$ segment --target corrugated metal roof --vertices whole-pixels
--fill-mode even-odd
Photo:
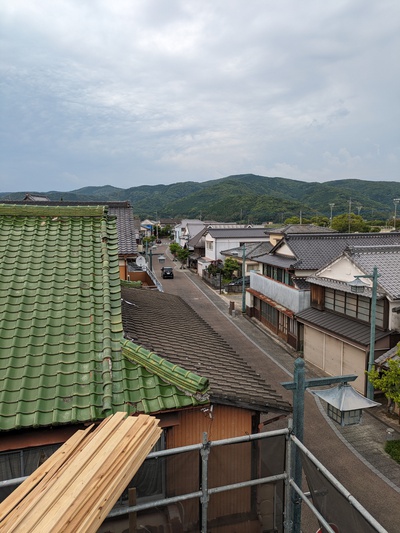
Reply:
[[[212,401],[251,407],[256,410],[267,412],[271,410],[290,411],[290,405],[243,359],[203,320],[180,298],[174,295],[152,291],[122,287],[122,310],[124,330],[127,338],[179,366],[207,378],[210,384],[210,396]],[[154,316],[158,316],[155,323]]]
[[[308,324],[317,329],[322,329],[335,335],[340,338],[345,338],[363,347],[367,347],[370,342],[370,326],[356,321],[344,316],[337,315],[328,311],[321,311],[311,307],[295,315],[298,322]],[[376,330],[375,337],[376,341],[387,336],[391,333]]]
[[[237,256],[240,258],[244,257],[243,256],[243,246],[239,246],[231,249],[221,251],[221,255],[228,255],[228,256],[232,255]],[[245,246],[245,259],[249,259],[253,251],[261,245],[259,244],[270,244],[268,243],[261,243],[255,242],[257,243],[246,243]]]
[[[237,238],[268,238],[268,231],[264,228],[218,228],[208,227],[208,233],[214,238],[230,238],[228,237]]]
[[[0,205],[0,359],[0,430],[78,423],[101,419],[114,411],[143,412],[149,413],[171,408],[178,408],[198,403],[193,392],[193,376],[186,383],[178,369],[171,370],[166,381],[165,375],[143,364],[148,352],[142,352],[141,363],[133,363],[122,355],[121,343],[123,336],[121,312],[117,233],[115,219],[108,217],[104,207],[59,207],[32,205]],[[122,350],[128,355],[140,347],[127,343]],[[198,378],[199,391],[205,392],[207,386]]]

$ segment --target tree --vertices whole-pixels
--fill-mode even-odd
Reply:
[[[332,222],[332,229],[342,233],[369,232],[369,226],[360,215],[356,215],[352,213],[350,214],[344,214],[333,217]]]
[[[224,278],[231,280],[233,275],[233,271],[238,271],[239,267],[239,264],[237,260],[229,257],[227,257],[224,262],[223,269],[223,274]]]
[[[190,254],[190,250],[189,249],[180,247],[177,252],[176,255],[176,256],[178,260],[181,264],[181,267],[179,268],[184,268],[184,264],[186,263],[188,258]]]
[[[300,220],[298,216],[292,216],[290,217],[285,219],[284,222],[285,225],[298,224],[300,223]]]
[[[394,402],[400,405],[400,360],[392,359],[388,361],[388,369],[380,373],[377,369],[373,369],[367,373],[369,380],[375,388],[381,390],[389,400],[389,405]],[[398,347],[397,354],[400,355],[400,343],[398,343]],[[400,412],[399,414],[399,425],[400,423]]]
[[[215,276],[221,273],[222,275],[223,268],[223,264],[221,260],[217,260],[210,263],[207,268],[207,272],[212,276]]]
[[[169,245],[169,249],[171,253],[174,257],[174,259],[177,255],[178,251],[182,248],[178,243],[174,242]]]
[[[316,216],[312,217],[310,222],[315,225],[323,227],[327,227],[330,225],[330,221],[328,217],[324,216]]]

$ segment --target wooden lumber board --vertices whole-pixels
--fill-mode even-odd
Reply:
[[[113,476],[112,483],[107,480],[105,484],[95,492],[102,495],[101,501],[88,501],[85,507],[85,513],[72,523],[72,530],[77,533],[83,533],[96,532],[118,499],[120,495],[134,476],[159,438],[161,430],[158,426],[154,426],[145,437],[141,439],[140,446],[135,446],[135,450],[128,455],[122,469],[120,466],[117,471]]]
[[[134,458],[138,445],[139,440],[146,448],[146,452],[143,457],[143,460],[157,441],[161,430],[156,426],[151,429],[152,434],[150,438],[137,434],[137,442],[133,441],[126,451],[127,453],[123,456],[118,449],[116,454],[118,461],[112,459],[111,467],[107,466],[106,475],[96,480],[95,484],[91,486],[91,490],[83,493],[82,499],[73,511],[65,515],[65,521],[61,524],[59,518],[56,525],[58,531],[96,531],[111,509],[117,500],[119,496],[141,464],[138,464],[133,471],[130,463],[136,464],[138,460]],[[119,489],[120,483],[122,478],[122,485]]]
[[[106,419],[92,432],[93,426],[84,431],[77,432],[34,473],[32,480],[27,479],[24,487],[6,499],[4,509],[7,513],[3,522],[0,521],[0,530],[5,533],[19,532],[52,533],[72,531],[86,533],[90,531],[96,532],[107,515],[158,439],[161,431],[155,418],[147,415],[126,418],[126,413],[118,413]],[[63,447],[65,451],[57,454]]]
[[[47,481],[43,486],[39,485],[36,491],[33,492],[29,502],[25,500],[20,512],[11,525],[8,531],[11,533],[17,530],[23,522],[23,530],[27,532],[31,530],[42,514],[47,512],[63,492],[67,491],[70,484],[77,476],[86,463],[90,462],[91,458],[96,456],[98,452],[102,450],[104,442],[109,439],[109,435],[116,431],[125,417],[125,413],[118,413],[117,415],[110,417],[106,424],[105,423],[99,431],[95,431],[97,438],[89,438],[87,442],[83,442],[78,454],[69,461],[68,459],[60,467]],[[42,512],[37,513],[39,507]]]
[[[74,452],[66,457],[64,461],[56,467],[56,465],[35,489],[30,492],[20,503],[13,513],[9,523],[6,524],[10,533],[13,531],[18,531],[19,525],[22,521],[25,521],[30,513],[37,514],[37,504],[42,498],[49,494],[54,494],[53,486],[57,480],[62,474],[63,470],[68,467],[74,455]],[[85,446],[85,438],[75,450],[79,457]],[[88,431],[86,437],[91,434]]]
[[[116,502],[119,496],[140,467],[147,454],[144,454],[142,462],[137,461],[132,465],[128,465],[121,476],[115,477],[112,484],[107,484],[101,493],[102,495],[101,501],[96,500],[92,506],[89,505],[88,512],[85,513],[81,519],[74,522],[73,530],[77,533],[89,533],[93,531],[95,533],[101,525]],[[148,450],[151,450],[154,439],[150,443]],[[68,531],[68,527],[67,529],[63,531]]]
[[[150,425],[148,419],[127,419],[130,426],[129,431],[106,463],[100,468],[92,479],[90,490],[83,491],[81,495],[73,500],[72,504],[60,521],[60,514],[55,507],[50,513],[54,515],[52,525],[60,531],[77,531],[81,524],[96,522],[95,532],[117,500],[121,493],[140,466],[135,456],[142,447],[146,448],[145,458],[158,439],[161,431],[156,420]],[[101,510],[106,514],[100,522],[98,517]],[[118,489],[122,478],[122,489]],[[83,531],[89,531],[85,525]],[[134,471],[131,464],[135,466]]]
[[[104,444],[99,453],[92,457],[85,464],[79,464],[77,475],[72,477],[70,482],[67,478],[65,485],[61,479],[59,487],[63,488],[63,499],[50,498],[50,506],[45,502],[47,512],[37,524],[37,531],[51,531],[62,530],[64,521],[70,522],[69,516],[73,516],[85,500],[93,494],[98,499],[107,486],[112,485],[118,477],[118,470],[126,468],[125,464],[134,452],[138,442],[146,438],[146,433],[150,427],[146,419],[129,418],[112,433]],[[87,515],[88,510],[84,505],[83,510],[83,516]],[[75,527],[69,524],[68,531],[75,531]],[[36,531],[35,527],[27,530]],[[113,457],[119,458],[117,463]],[[119,494],[117,494],[115,501],[119,498]],[[43,506],[43,499],[40,505]],[[90,490],[86,490],[89,485]],[[135,442],[135,434],[137,439]]]
[[[69,460],[69,457],[75,453],[80,444],[84,441],[88,434],[94,426],[92,425],[84,430],[78,430],[57,450],[41,465],[0,504],[0,526],[2,528],[6,524],[8,515],[12,510],[15,514],[11,520],[13,521],[17,515],[16,510],[22,501],[27,502],[27,498],[32,495],[38,485],[44,482],[46,478],[51,477],[53,472],[57,471],[65,461]]]

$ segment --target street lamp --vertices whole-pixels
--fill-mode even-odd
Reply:
[[[376,312],[377,288],[377,280],[379,276],[377,268],[375,265],[372,275],[356,275],[354,280],[349,283],[352,292],[356,294],[362,294],[366,288],[366,284],[359,278],[364,278],[372,280],[371,316],[370,341],[368,364],[367,370],[371,371],[375,363],[374,355],[375,345],[375,334]],[[367,399],[374,400],[374,389],[372,384],[368,378],[367,381]]]
[[[394,228],[396,231],[396,223],[397,217],[396,219],[397,206],[400,201],[400,198],[396,198],[393,200],[394,204]]]
[[[333,203],[329,203],[330,209],[330,227],[332,227],[332,223],[333,207],[336,205]]]
[[[304,403],[305,390],[310,387],[323,386],[335,384],[340,384],[339,388],[330,389],[323,391],[315,391],[315,393],[329,404],[328,413],[331,418],[338,420],[340,424],[347,425],[357,423],[356,419],[362,417],[354,412],[366,408],[373,407],[379,404],[365,398],[350,387],[347,383],[356,379],[357,375],[352,374],[348,375],[317,378],[305,379],[305,364],[303,359],[299,357],[295,360],[294,369],[294,381],[280,383],[285,389],[293,391],[293,432],[299,441],[303,442],[304,436]],[[293,533],[300,533],[301,529],[301,500],[297,498],[297,492],[293,488],[292,495],[292,509]],[[293,448],[293,480],[296,486],[301,488],[302,476],[302,464],[300,452],[297,446]],[[347,387],[351,389],[351,393]]]
[[[243,247],[242,262],[242,313],[244,314],[246,311],[246,301],[245,284],[245,280],[246,266],[245,262],[246,258],[246,251],[245,244],[243,244],[242,249]]]

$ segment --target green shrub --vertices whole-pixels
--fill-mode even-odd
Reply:
[[[141,288],[142,286],[142,282],[140,281],[134,281],[120,280],[120,282],[121,286],[135,288]]]
[[[390,440],[386,442],[385,446],[385,450],[396,462],[400,464],[400,440]]]

